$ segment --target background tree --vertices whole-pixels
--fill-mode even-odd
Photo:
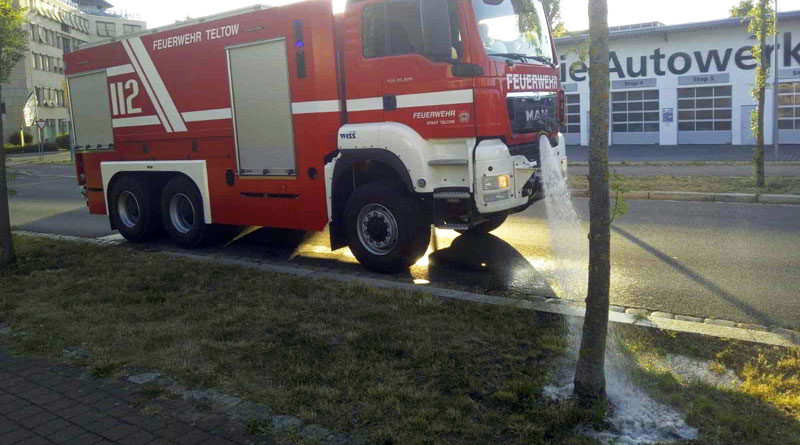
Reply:
[[[735,6],[731,7],[729,11],[730,17],[746,17],[751,12],[754,7],[753,0],[741,0],[739,4]]]
[[[27,45],[27,37],[23,27],[25,23],[25,11],[14,7],[9,0],[0,0],[0,102],[2,102],[2,84],[8,81],[12,70],[16,64],[24,58]],[[6,165],[4,141],[0,141],[0,267],[7,266],[15,262],[10,223],[10,215],[8,201],[9,193],[7,184]],[[4,134],[3,129],[2,119],[0,119],[0,135]]]
[[[560,1],[562,0],[543,0],[542,2],[549,22],[551,26],[553,37],[561,37],[567,34],[567,32],[561,16]]]
[[[589,0],[590,41],[589,52],[591,146],[590,161],[590,193],[589,276],[586,311],[575,378],[575,395],[579,404],[584,407],[591,407],[606,402],[605,358],[609,313],[610,264],[610,211],[608,153],[609,109],[609,78],[608,15],[607,0]]]
[[[755,81],[751,93],[758,104],[758,108],[752,116],[751,126],[756,138],[756,146],[753,154],[755,181],[757,187],[761,188],[765,187],[765,175],[764,126],[765,96],[770,65],[769,55],[766,49],[767,35],[775,35],[775,13],[769,0],[758,0],[757,4],[749,11],[748,16],[750,20],[748,31],[754,34],[758,43],[752,47],[752,53],[758,64],[755,73]]]

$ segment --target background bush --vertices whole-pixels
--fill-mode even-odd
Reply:
[[[20,139],[20,132],[15,132],[10,135],[9,139],[9,143],[13,145],[23,145],[26,143],[32,143],[33,141],[32,135],[28,132],[24,132],[24,144]]]

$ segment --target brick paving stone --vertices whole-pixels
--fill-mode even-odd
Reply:
[[[71,425],[71,424],[64,420],[59,418],[56,418],[37,427],[32,430],[35,434],[42,436],[48,436],[63,430]]]
[[[71,424],[65,428],[58,431],[46,437],[51,441],[57,443],[62,443],[68,441],[85,433],[86,433],[86,430],[78,426]]]
[[[122,439],[118,442],[123,445],[142,445],[147,444],[156,439],[156,436],[144,430],[139,430],[141,431]]]
[[[100,435],[106,439],[114,441],[118,441],[129,436],[134,434],[140,431],[137,427],[127,424],[120,424],[101,433]]]
[[[179,437],[174,439],[175,442],[182,445],[192,445],[199,444],[213,437],[210,434],[194,429]]]
[[[44,359],[10,356],[5,345],[0,341],[0,445],[26,445],[49,444],[68,445],[131,444],[233,444],[242,441],[243,426],[220,415],[201,412],[196,426],[177,421],[177,417],[193,411],[193,404],[187,401],[159,399],[148,402],[158,407],[157,414],[145,415],[141,405],[134,403],[142,400],[141,387],[113,380],[97,380],[80,367]],[[217,436],[206,431],[211,429],[220,430]]]
[[[5,445],[10,445],[18,443],[26,439],[34,437],[34,435],[30,430],[20,429],[7,434],[0,438],[0,444]]]
[[[104,439],[102,437],[90,432],[86,432],[72,439],[66,441],[61,444],[63,445],[92,445],[98,443]]]

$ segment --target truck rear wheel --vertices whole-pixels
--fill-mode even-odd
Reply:
[[[499,228],[507,219],[507,214],[502,216],[493,218],[474,227],[468,230],[458,230],[457,232],[461,234],[487,234]]]
[[[378,182],[373,182],[360,187],[354,191],[347,204],[344,214],[349,248],[362,265],[371,270],[381,273],[396,273],[406,270],[420,259],[425,253],[429,245],[431,236],[431,227],[419,202],[406,194],[398,191],[386,184]]]
[[[156,194],[152,184],[142,178],[130,174],[126,174],[119,178],[111,188],[109,199],[111,218],[114,226],[124,238],[129,241],[138,243],[154,239],[160,233],[159,210]]]
[[[162,225],[172,240],[181,247],[192,248],[201,246],[207,241],[212,230],[211,225],[206,224],[204,220],[203,203],[202,196],[193,181],[183,176],[177,176],[169,181],[162,191],[161,206]]]

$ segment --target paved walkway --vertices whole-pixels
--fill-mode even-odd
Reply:
[[[609,161],[614,162],[727,162],[733,161],[740,162],[752,161],[753,146],[711,145],[699,145],[667,146],[649,145],[647,146],[610,146],[609,151]],[[800,145],[781,145],[777,162],[800,162]],[[567,154],[571,162],[588,162],[589,148],[585,146],[567,146]],[[771,146],[765,150],[766,160],[771,162],[776,160]]]
[[[205,415],[198,421],[192,423],[178,419],[179,413],[194,410],[189,402],[177,400],[165,400],[160,403],[169,405],[169,415],[147,415],[143,413],[144,404],[150,397],[142,386],[127,385],[122,382],[98,380],[87,375],[85,369],[40,358],[21,358],[10,356],[4,345],[0,344],[0,445],[75,444],[84,445],[117,443],[122,444],[218,444],[255,443],[239,423],[230,421],[223,416]]]

